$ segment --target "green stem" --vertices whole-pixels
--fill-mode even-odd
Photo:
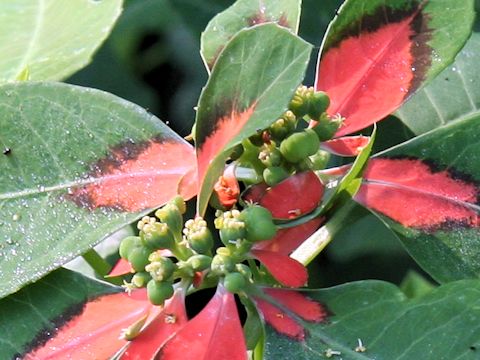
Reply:
[[[291,255],[291,257],[306,266],[328,245],[338,231],[348,222],[356,221],[356,217],[349,217],[351,210],[355,207],[355,203],[353,201],[349,201],[339,208],[325,225],[320,228],[297,248]]]
[[[97,251],[92,248],[86,252],[82,255],[83,259],[88,263],[99,276],[103,278],[104,277],[108,275],[111,269],[112,268],[110,264],[101,257],[97,252]]]

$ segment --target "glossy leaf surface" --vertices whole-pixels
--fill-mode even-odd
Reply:
[[[476,277],[480,274],[479,248],[480,238],[479,216],[480,208],[478,202],[480,174],[479,170],[480,158],[477,150],[480,145],[480,124],[477,118],[452,123],[394,148],[371,160],[364,176],[364,182],[354,199],[379,214],[386,221],[402,240],[407,249],[419,264],[437,280],[442,282],[456,279]]]
[[[265,359],[282,359],[286,353],[290,358],[301,359],[312,359],[327,358],[328,351],[338,351],[343,360],[384,360],[417,359],[431,360],[446,359],[478,359],[478,346],[480,339],[480,330],[478,326],[480,319],[480,284],[476,279],[448,284],[422,297],[410,300],[394,286],[387,283],[376,281],[357,282],[328,289],[312,291],[307,293],[309,297],[327,306],[331,315],[326,323],[313,324],[305,322],[304,326],[309,332],[304,342],[294,341],[277,333],[268,327],[265,351]],[[358,338],[366,348],[361,352],[359,348]]]
[[[34,284],[24,288],[20,292],[0,300],[0,310],[2,335],[0,339],[0,358],[5,359],[19,358],[32,359],[83,359],[87,358],[104,359],[108,358],[118,351],[127,341],[118,339],[122,330],[149,313],[152,307],[144,294],[130,297],[120,288],[110,286],[61,268]]]
[[[103,92],[61,84],[23,83],[3,86],[0,90],[0,106],[1,146],[11,149],[9,153],[0,157],[0,217],[2,224],[0,228],[0,273],[6,284],[0,291],[3,296],[40,277],[88,249],[107,235],[134,221],[153,208],[161,205],[176,195],[178,182],[184,174],[195,166],[194,149],[159,120],[137,106]]]
[[[101,1],[73,0],[67,2],[55,0],[17,0],[13,1],[3,1],[0,5],[0,51],[3,55],[0,61],[0,83],[17,79],[27,72],[31,80],[59,80],[64,78],[88,64],[93,53],[108,35],[122,9],[122,0]]]
[[[260,24],[273,22],[290,29],[295,33],[298,29],[301,6],[301,0],[266,0],[262,1],[254,0],[239,0],[227,9],[213,18],[209,23],[202,35],[201,42],[201,53],[207,67],[211,69],[215,63],[219,55],[230,39],[239,31],[245,28]]]
[[[192,360],[202,359],[221,360],[225,359],[240,360],[247,360],[246,346],[233,294],[227,292],[224,287],[220,285],[217,290],[214,296],[203,310],[172,337],[158,353],[157,360],[175,360],[179,359]]]
[[[337,132],[338,137],[364,128],[381,119],[397,109],[412,93],[435,76],[454,60],[455,55],[462,47],[469,35],[474,16],[473,0],[459,2],[455,0],[415,0],[411,1],[393,0],[351,0],[345,2],[338,15],[329,28],[326,39],[323,44],[318,66],[316,89],[325,91],[329,94],[331,102],[328,112],[332,115],[339,114],[345,118],[344,126]]]
[[[415,134],[421,134],[453,121],[457,121],[467,117],[476,116],[480,113],[480,73],[478,69],[478,59],[480,55],[480,21],[477,17],[473,34],[456,58],[454,63],[446,69],[430,84],[420,90],[395,113]],[[480,8],[480,4],[477,0],[477,13]]]
[[[286,29],[273,24],[264,24],[239,32],[229,43],[221,54],[205,88],[200,98],[196,122],[196,133],[195,140],[197,152],[199,186],[198,211],[200,215],[204,213],[214,184],[223,170],[225,161],[229,155],[228,151],[242,140],[256,133],[258,129],[264,129],[279,117],[286,109],[294,91],[303,78],[311,49],[309,45]]]

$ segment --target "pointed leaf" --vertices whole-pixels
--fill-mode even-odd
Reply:
[[[480,56],[480,21],[477,15],[473,34],[456,58],[454,63],[446,69],[428,85],[419,91],[395,113],[415,134],[421,134],[434,129],[452,121],[458,121],[464,118],[473,116],[480,113],[480,74],[477,61]],[[477,0],[477,13],[480,5]]]
[[[255,25],[269,22],[273,22],[290,29],[296,33],[298,29],[301,6],[301,0],[267,0],[263,1],[253,0],[238,0],[234,4],[211,20],[203,33],[201,39],[201,54],[208,69],[212,69],[219,55],[228,42],[238,31]]]
[[[139,335],[131,341],[124,353],[120,358],[122,360],[152,360],[158,351],[166,342],[170,338],[184,326],[188,320],[185,308],[184,295],[181,291],[177,291],[171,299],[167,300],[163,309]]]
[[[480,284],[478,280],[468,280],[445,285],[420,298],[409,299],[396,287],[387,283],[376,281],[366,281],[347,284],[328,289],[311,291],[307,293],[310,298],[326,305],[332,314],[326,323],[301,323],[308,330],[304,342],[294,341],[268,327],[265,348],[265,359],[283,359],[287,353],[289,359],[298,359],[341,358],[345,360],[402,359],[415,359],[430,360],[447,359],[451,360],[474,359],[478,358],[478,345],[480,341],[480,330],[478,326],[480,319]],[[341,353],[337,356],[327,354],[332,351]]]
[[[0,220],[0,272],[6,284],[0,289],[0,297],[12,292],[26,283],[36,279],[85,251],[107,235],[134,221],[152,209],[161,205],[176,195],[178,182],[185,173],[194,166],[195,159],[192,147],[156,118],[142,109],[116,97],[99,91],[55,83],[18,83],[0,87],[0,121],[2,145],[12,150],[0,158]]]
[[[311,49],[309,45],[286,29],[273,24],[256,25],[250,29],[240,31],[228,44],[217,61],[216,65],[200,98],[196,122],[196,139],[199,187],[198,211],[201,216],[204,212],[214,184],[222,172],[230,149],[244,139],[256,133],[258,129],[264,129],[279,117],[286,109],[294,91],[303,78]]]
[[[118,339],[122,330],[141,318],[151,310],[152,306],[146,298],[144,290],[137,296],[129,296],[120,288],[110,286],[64,269],[59,269],[43,279],[0,301],[0,311],[2,336],[0,340],[0,358],[5,359],[19,358],[32,359],[106,359],[118,351],[127,341]]]
[[[158,360],[175,360],[179,359],[190,360],[206,359],[213,360],[221,360],[225,359],[240,360],[247,360],[246,346],[233,294],[227,292],[223,286],[219,286],[214,296],[203,310],[177,333],[160,351],[157,357]]]
[[[24,0],[15,1],[3,1],[0,5],[0,33],[2,37],[0,44],[0,51],[3,55],[0,61],[0,82],[4,82],[19,79],[22,73],[28,72],[29,80],[59,80],[65,78],[89,63],[93,53],[108,35],[121,11],[122,5],[122,0],[100,1],[75,0],[67,2],[55,0],[36,1]]]
[[[341,7],[338,17],[332,22],[323,45],[317,72],[316,89],[326,91],[332,100],[328,112],[332,115],[339,114],[346,118],[344,125],[337,133],[338,137],[364,128],[381,119],[397,109],[412,93],[435,76],[454,60],[455,55],[462,47],[469,36],[474,16],[473,0],[458,1],[454,0],[415,0],[411,1],[395,0],[349,0]]]
[[[289,287],[301,287],[305,285],[308,279],[308,274],[306,268],[301,264],[288,256],[275,252],[264,250],[253,249],[251,252],[252,256],[261,262],[274,278],[283,285]]]
[[[478,135],[480,128],[479,118],[452,123],[385,152],[371,161],[364,175],[364,183],[354,199],[381,215],[382,219],[397,233],[410,253],[423,268],[439,281],[476,277],[480,274],[480,222],[479,218],[480,208],[478,201],[480,179],[478,149],[480,145]]]

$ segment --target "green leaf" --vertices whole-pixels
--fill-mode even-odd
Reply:
[[[480,22],[477,18],[475,31],[452,65],[441,73],[433,82],[421,90],[399,109],[396,114],[412,131],[418,135],[441,126],[447,123],[457,121],[480,113],[480,73],[478,69],[478,59],[480,55]],[[479,10],[480,5],[476,5]]]
[[[139,107],[104,92],[57,83],[28,83],[7,84],[0,88],[0,146],[10,149],[9,153],[0,156],[0,274],[5,283],[0,290],[1,297],[19,289],[24,284],[35,280],[87,250],[103,238],[137,219],[152,209],[161,205],[177,194],[177,185],[186,172],[194,170],[195,162],[193,147],[181,139],[159,120]],[[187,186],[183,195],[188,198],[193,195]]]
[[[265,350],[265,359],[319,359],[328,358],[327,351],[339,351],[338,356],[331,356],[332,359],[355,360],[401,360],[411,359],[434,360],[477,359],[480,342],[480,285],[479,281],[470,280],[457,282],[443,286],[422,297],[410,300],[396,287],[388,283],[376,281],[365,281],[347,284],[328,289],[305,292],[308,296],[326,306],[332,315],[323,323],[303,323],[308,332],[305,341],[295,341],[285,336],[280,335],[268,326]],[[366,348],[364,352],[354,350],[359,346],[358,338]]]
[[[0,329],[2,333],[0,340],[0,359],[44,359],[48,358],[63,359],[108,359],[128,342],[119,338],[122,330],[141,318],[153,308],[144,294],[129,296],[119,287],[110,286],[64,269],[59,269],[39,281],[0,301]]]
[[[301,7],[301,0],[266,0],[262,1],[254,0],[238,0],[230,7],[216,16],[211,20],[202,34],[201,41],[201,54],[208,69],[212,69],[219,55],[230,39],[240,30],[256,25],[269,22],[273,22],[290,29],[296,33],[298,29]]]
[[[480,207],[478,203],[480,172],[479,140],[480,126],[480,117],[476,116],[468,119],[451,123],[384,152],[370,160],[369,165],[364,174],[363,185],[356,195],[355,200],[377,213],[383,221],[395,231],[413,258],[437,281],[444,282],[460,279],[478,277],[480,273]]]
[[[59,80],[64,78],[85,66],[90,60],[94,52],[108,35],[121,11],[122,0],[95,1],[89,0],[73,0],[68,2],[56,0],[15,0],[13,1],[3,1],[0,5],[0,32],[2,40],[0,42],[0,82],[15,80],[28,69],[30,80]]]
[[[228,150],[246,138],[256,133],[258,129],[264,129],[280,117],[287,107],[295,90],[303,78],[310,54],[311,46],[286,29],[273,24],[264,24],[240,31],[228,44],[220,56],[207,84],[200,97],[196,122],[196,142],[200,189],[198,201],[199,215],[204,213],[213,186],[223,170],[225,161],[228,156]]]
[[[412,298],[419,297],[424,295],[428,293],[435,288],[435,285],[433,284],[423,276],[415,271],[409,271],[404,279],[400,285],[400,289],[404,292],[407,297]]]

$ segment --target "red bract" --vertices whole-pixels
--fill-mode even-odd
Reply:
[[[310,299],[303,294],[297,291],[285,289],[264,288],[263,292],[267,295],[267,299],[256,297],[254,299],[265,321],[280,333],[298,340],[304,340],[306,335],[304,327],[293,315],[306,321],[313,322],[322,322],[327,318],[328,314],[325,308],[319,303]],[[277,303],[280,307],[273,305],[272,302]]]

